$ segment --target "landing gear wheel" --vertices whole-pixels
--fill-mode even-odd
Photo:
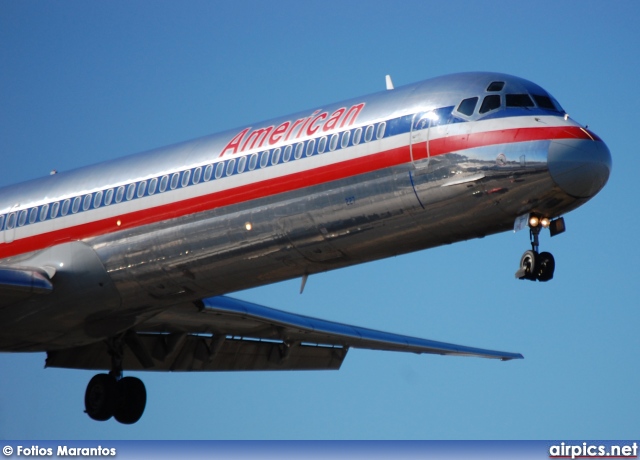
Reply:
[[[516,273],[516,277],[520,279],[536,280],[536,272],[537,254],[532,250],[528,250],[522,255],[520,263],[520,269]]]
[[[114,412],[114,403],[117,391],[116,387],[117,382],[113,376],[108,374],[97,374],[90,380],[85,393],[85,412],[93,419],[99,421],[105,421],[111,418]]]
[[[545,282],[551,280],[553,276],[555,268],[555,262],[554,258],[552,254],[548,252],[543,252],[539,254],[538,259],[536,271],[538,281]]]
[[[135,377],[124,377],[117,382],[117,395],[114,410],[114,416],[117,421],[124,424],[132,424],[137,422],[141,417],[144,411],[146,404],[146,390],[142,381]]]

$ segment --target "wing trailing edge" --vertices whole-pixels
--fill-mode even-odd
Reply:
[[[350,348],[490,358],[504,360],[523,359],[521,354],[470,347],[389,333],[310,317],[274,309],[225,296],[206,299],[199,305],[182,305],[163,312],[123,335],[123,370],[185,371],[311,370],[338,370]],[[57,367],[87,369],[110,369],[111,361],[106,340],[84,346],[48,352],[46,367]]]

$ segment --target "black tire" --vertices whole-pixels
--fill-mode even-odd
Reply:
[[[109,419],[113,416],[116,397],[116,381],[114,377],[108,374],[97,374],[89,381],[85,394],[85,412],[93,419],[99,421],[105,421]]]
[[[132,424],[137,422],[141,417],[144,411],[146,404],[146,390],[142,381],[135,377],[124,377],[117,382],[117,393],[116,404],[114,410],[114,416],[117,421],[124,424]]]
[[[550,280],[553,278],[555,267],[555,262],[554,258],[552,254],[548,252],[541,252],[538,257],[538,265],[536,270],[537,276],[538,281],[545,282]]]
[[[521,271],[524,271],[524,279],[535,280],[536,278],[536,271],[537,255],[533,250],[528,250],[522,255],[520,263]]]

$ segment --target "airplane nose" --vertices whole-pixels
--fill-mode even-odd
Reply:
[[[602,140],[565,139],[553,141],[550,145],[548,155],[548,166],[550,175],[556,184],[566,193],[577,198],[591,198],[603,188],[609,178],[612,162],[609,149]]]

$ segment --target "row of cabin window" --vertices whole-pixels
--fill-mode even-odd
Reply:
[[[127,202],[133,199],[165,192],[168,188],[175,191],[179,183],[183,188],[200,183],[201,179],[205,182],[211,180],[212,175],[218,180],[224,175],[228,176],[244,172],[248,162],[248,170],[254,170],[259,163],[261,169],[267,167],[271,153],[271,165],[289,162],[292,155],[297,160],[304,156],[308,157],[316,153],[320,154],[337,149],[339,141],[341,148],[359,144],[362,139],[363,130],[359,127],[354,130],[333,134],[328,138],[324,136],[318,139],[316,148],[316,140],[312,139],[282,148],[278,147],[272,151],[268,150],[258,153],[217,163],[214,170],[214,164],[209,164],[203,169],[199,167],[181,172],[135,183],[68,199],[13,213],[7,215],[6,230],[24,226],[27,222],[31,225],[38,220],[43,221],[65,216],[70,213],[75,214],[81,210],[86,211],[121,202],[125,197]],[[369,125],[364,132],[364,142],[370,142],[375,134],[376,139],[380,139],[385,135],[386,123],[381,121],[376,127]],[[0,229],[4,228],[5,215],[0,215]]]

